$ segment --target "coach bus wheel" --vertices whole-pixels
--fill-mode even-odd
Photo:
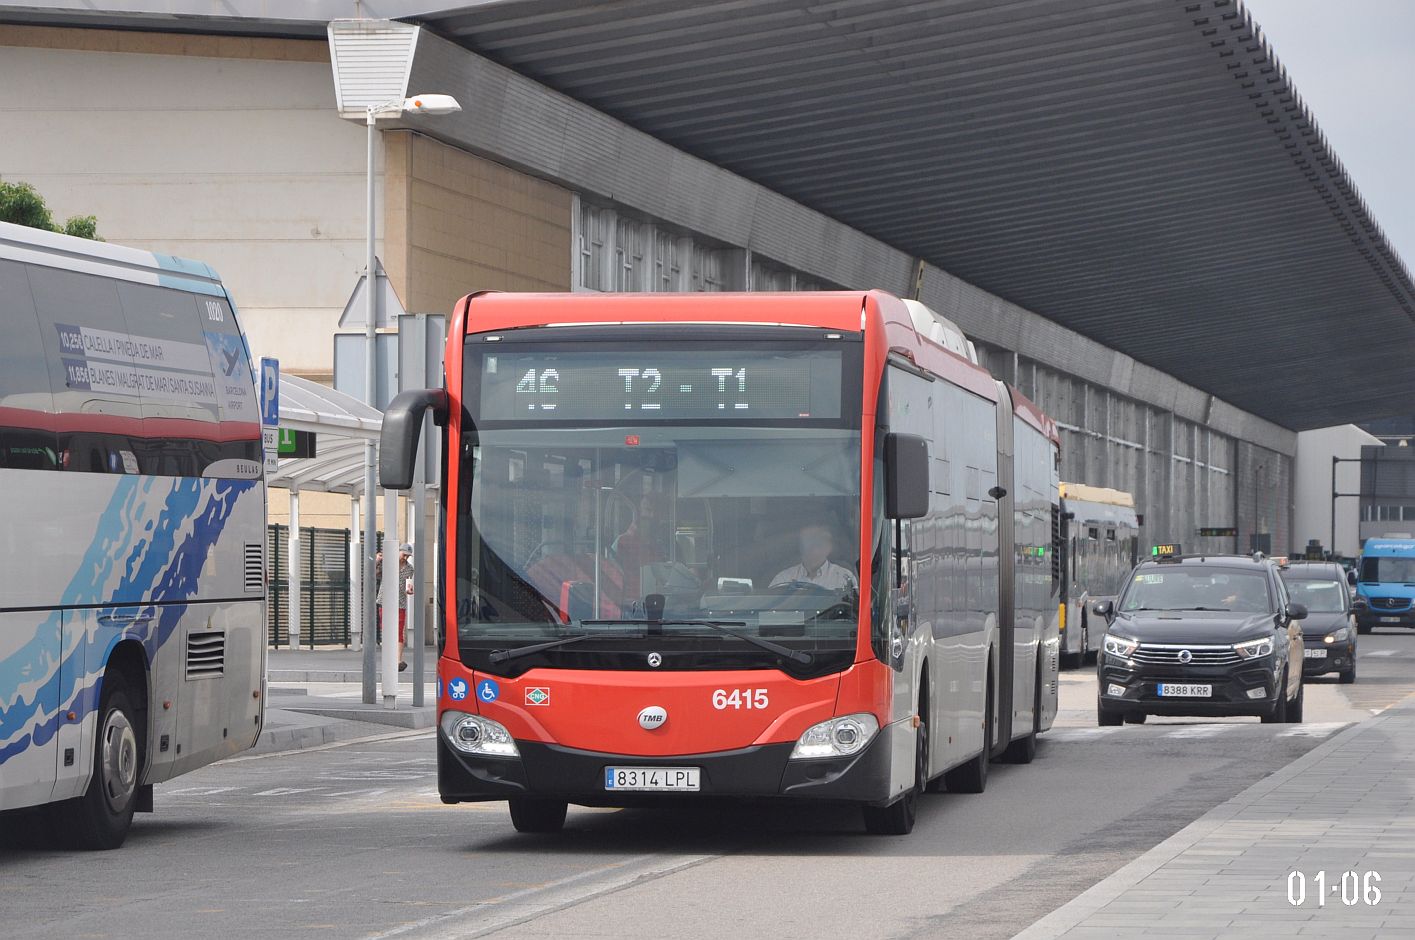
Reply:
[[[66,843],[85,849],[102,850],[118,848],[123,844],[130,827],[136,804],[135,798],[142,768],[142,732],[129,694],[121,679],[110,672],[104,676],[94,752],[92,777],[83,796],[51,805],[49,812],[56,829]]]
[[[918,799],[926,781],[929,755],[929,742],[928,725],[921,706],[920,722],[916,731],[916,751],[915,782],[900,798],[886,806],[874,806],[866,805],[862,807],[864,821],[867,832],[878,835],[907,835],[913,830],[917,815]]]
[[[567,812],[567,803],[563,801],[529,798],[513,798],[509,800],[510,813],[514,828],[521,833],[556,833],[562,830]]]

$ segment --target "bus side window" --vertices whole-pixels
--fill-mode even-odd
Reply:
[[[137,357],[135,366],[142,378],[140,400],[144,428],[140,460],[143,472],[171,476],[200,476],[207,465],[219,459],[217,388],[212,372],[211,359],[192,295],[187,292],[121,281],[116,288]],[[172,433],[173,426],[185,429]]]
[[[142,437],[142,412],[133,377],[131,340],[116,294],[114,282],[101,277],[28,264],[28,280],[36,308],[55,412],[67,416],[56,434],[62,468],[73,471],[109,473],[138,472],[131,457],[134,443]]]
[[[59,467],[53,415],[54,407],[39,325],[24,266],[16,262],[0,261],[0,323],[5,323],[5,342],[0,345],[0,415],[6,415],[0,422],[0,469],[53,470]]]

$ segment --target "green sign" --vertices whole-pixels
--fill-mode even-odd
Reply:
[[[1237,533],[1236,527],[1201,527],[1198,531],[1199,537],[1236,537]]]
[[[300,431],[282,428],[279,430],[278,447],[278,456],[288,458],[311,458],[316,456],[316,435],[312,432]]]

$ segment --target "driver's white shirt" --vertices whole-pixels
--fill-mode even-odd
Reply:
[[[845,567],[827,561],[813,574],[808,572],[803,564],[797,564],[778,573],[772,580],[770,586],[779,586],[795,581],[812,583],[828,589],[845,591],[855,588],[856,582],[854,575]]]

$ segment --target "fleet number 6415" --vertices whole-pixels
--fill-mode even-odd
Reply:
[[[768,690],[764,688],[734,690],[716,689],[712,694],[712,705],[716,710],[737,709],[764,709],[768,707]]]

